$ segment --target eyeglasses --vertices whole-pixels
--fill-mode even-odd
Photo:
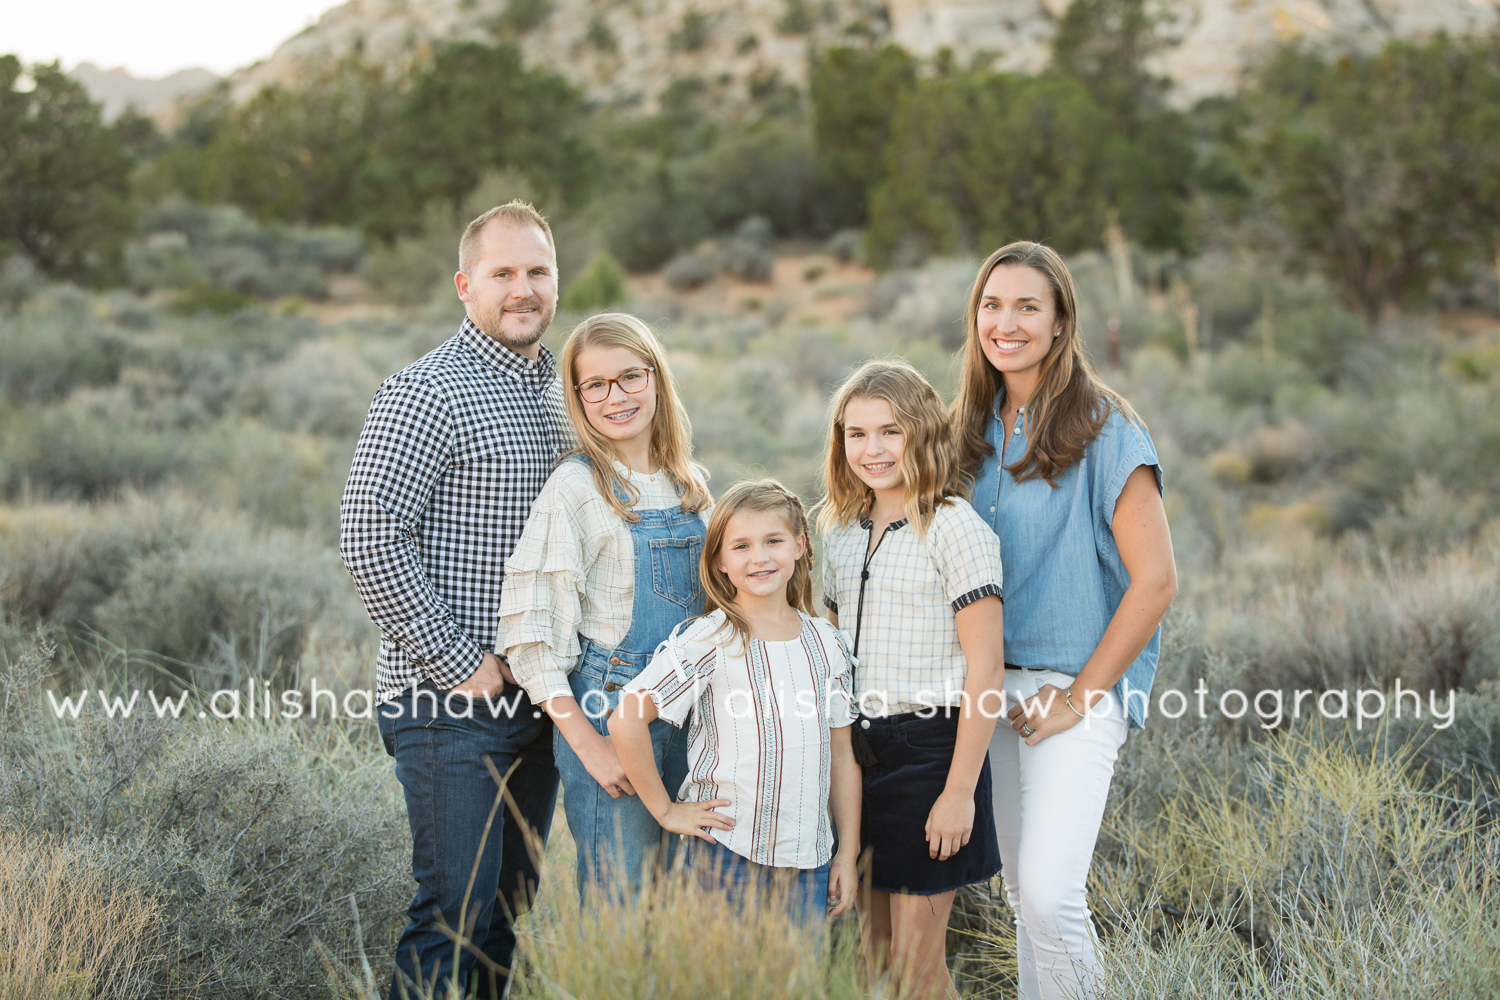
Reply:
[[[622,391],[628,394],[637,394],[645,390],[650,384],[650,374],[655,370],[650,366],[626,370],[614,378],[595,378],[578,384],[574,387],[584,402],[599,403],[607,399],[613,385],[618,385]]]

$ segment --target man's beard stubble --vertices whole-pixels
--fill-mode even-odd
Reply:
[[[528,334],[517,336],[504,332],[502,326],[503,316],[506,310],[504,306],[474,308],[471,320],[481,331],[508,349],[519,350],[532,346],[541,340],[555,315],[555,308],[545,312],[539,299],[533,298],[517,304],[517,308],[536,308],[540,321],[535,330]]]

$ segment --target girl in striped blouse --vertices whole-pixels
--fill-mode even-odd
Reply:
[[[641,800],[665,830],[698,838],[690,862],[701,882],[734,898],[741,887],[752,885],[786,892],[798,922],[814,926],[853,907],[860,842],[860,775],[850,744],[852,657],[841,632],[811,613],[812,588],[806,514],[799,499],[772,479],[734,485],[717,503],[706,534],[700,573],[709,613],[683,624],[632,682],[609,724],[620,759]],[[674,804],[654,766],[648,724],[660,718],[678,727],[689,721],[689,773]]]

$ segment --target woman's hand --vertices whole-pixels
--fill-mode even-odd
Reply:
[[[728,816],[712,811],[716,808],[730,806],[730,800],[717,799],[701,802],[678,802],[670,804],[657,819],[661,827],[669,832],[698,837],[710,842],[716,841],[704,828],[709,827],[728,831],[734,827],[734,821]]]
[[[852,909],[855,903],[858,882],[857,869],[857,849],[851,850],[845,845],[841,845],[830,866],[828,888],[828,900],[834,906],[827,916],[831,919],[840,916]]]
[[[610,737],[598,734],[589,724],[588,729],[592,734],[592,738],[586,737],[573,747],[588,772],[612,798],[619,798],[622,794],[634,796],[636,792],[623,767]]]
[[[1024,737],[1028,746],[1033,746],[1046,737],[1065,731],[1082,721],[1082,717],[1067,705],[1067,691],[1052,684],[1044,684],[1033,698],[1021,699],[1008,712],[1011,728]],[[1076,693],[1072,699],[1079,712],[1088,712],[1080,698]]]
[[[935,802],[929,813],[925,828],[930,857],[937,860],[946,860],[968,843],[974,823],[975,809],[972,789],[968,794],[951,789],[945,789]]]

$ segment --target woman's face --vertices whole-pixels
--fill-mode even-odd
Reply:
[[[646,383],[642,392],[627,392],[617,383],[607,385],[608,393],[601,401],[591,402],[580,393],[580,403],[588,423],[601,435],[617,444],[633,440],[643,434],[649,435],[657,404],[657,396],[654,373],[644,373]],[[617,378],[630,373],[624,380],[628,389],[635,389],[648,363],[625,347],[588,347],[578,353],[576,365],[577,386]]]
[[[1051,349],[1063,326],[1056,312],[1054,292],[1046,276],[1036,268],[1019,265],[1001,265],[992,270],[984,286],[977,316],[977,332],[984,355],[995,369],[1005,374],[1020,375],[1035,373]]]

